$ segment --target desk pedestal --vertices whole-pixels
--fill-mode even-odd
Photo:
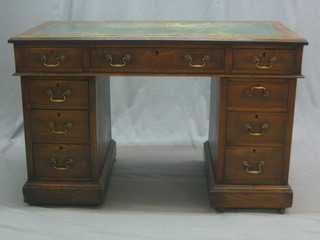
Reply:
[[[111,139],[110,92],[110,81],[108,77],[22,77],[22,91],[24,112],[26,147],[27,156],[28,180],[23,188],[25,201],[31,204],[64,204],[97,205],[103,202],[116,154],[116,142]]]

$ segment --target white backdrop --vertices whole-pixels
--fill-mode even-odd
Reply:
[[[320,41],[320,0],[183,0],[116,0],[0,0],[0,162],[0,239],[203,239],[320,239],[320,172],[319,149],[320,89],[320,65],[319,61]],[[43,207],[32,207],[23,202],[21,188],[26,179],[26,171],[23,133],[20,86],[19,78],[11,76],[15,72],[14,64],[13,47],[6,42],[10,37],[48,20],[258,20],[279,21],[308,40],[310,45],[305,47],[303,59],[303,73],[306,77],[298,82],[295,120],[290,175],[290,183],[294,190],[294,206],[288,210],[286,215],[280,216],[271,211],[247,211],[233,210],[220,215],[208,206],[202,161],[202,143],[207,140],[209,108],[209,78],[157,77],[112,77],[111,87],[112,95],[112,124],[113,138],[118,142],[119,152],[105,204],[97,208]]]

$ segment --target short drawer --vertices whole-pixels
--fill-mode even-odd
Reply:
[[[233,56],[233,71],[240,72],[266,74],[270,73],[289,74],[295,73],[296,65],[296,49],[288,49],[284,50],[280,49],[234,49]]]
[[[88,111],[84,110],[31,110],[30,112],[31,136],[33,141],[37,143],[82,143],[89,142],[89,128]]]
[[[83,63],[82,48],[61,48],[57,47],[51,48],[43,48],[24,47],[16,49],[16,64],[17,72],[83,72]]]
[[[89,149],[89,145],[79,145],[57,144],[33,144],[33,150],[34,160],[33,158],[34,176],[35,178],[50,179],[61,180],[65,179],[80,178],[89,178],[91,174],[91,167]]]
[[[224,183],[237,184],[281,184],[283,149],[280,147],[227,147],[226,150],[225,156],[224,179]]]
[[[34,109],[88,109],[88,81],[75,81],[53,80],[27,80],[28,105],[29,108]]]
[[[259,144],[284,144],[285,140],[286,128],[286,113],[281,113],[247,112],[227,112],[227,120],[226,141],[228,145]]]
[[[137,73],[205,73],[220,72],[224,71],[225,54],[223,48],[196,49],[162,48],[154,49],[156,48],[99,48],[95,47],[90,49],[90,71],[92,72]]]
[[[239,82],[235,81],[230,81],[228,84],[228,106],[233,107],[248,107],[271,108],[287,108],[288,100],[288,82],[283,82],[279,83],[273,82],[274,83],[259,81],[243,81]]]

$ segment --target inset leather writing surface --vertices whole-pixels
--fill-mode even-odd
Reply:
[[[111,21],[89,22],[82,22],[70,21],[68,22],[48,22],[13,38],[9,41],[21,40],[40,39],[44,40],[53,38],[57,39],[61,38],[66,39],[92,39],[119,40],[123,39],[154,40],[195,40],[234,41],[273,41],[300,42],[307,43],[305,40],[282,25],[278,22],[266,22],[260,21],[252,22],[212,22],[208,21],[200,22],[182,21],[178,22],[170,21]]]
[[[159,21],[143,22],[129,21],[131,22],[113,21],[108,22],[56,22],[45,28],[38,30],[31,34],[34,36],[53,36],[57,35],[78,36],[130,36],[134,37],[143,36],[149,37],[168,36],[180,36],[184,37],[191,36],[222,37],[242,37],[246,36],[253,37],[275,37],[282,38],[286,36],[286,35],[269,22],[252,22],[248,23],[226,22],[163,22]]]

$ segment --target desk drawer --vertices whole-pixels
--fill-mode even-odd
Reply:
[[[17,72],[54,72],[83,72],[83,63],[82,48],[59,48],[53,47],[55,48],[16,48],[16,55],[17,59],[16,64]]]
[[[274,82],[254,81],[243,81],[239,82],[235,81],[229,81],[228,84],[228,106],[233,107],[250,107],[273,108],[287,108],[288,100],[288,83],[286,82],[278,83]]]
[[[74,81],[52,80],[27,80],[28,103],[30,108],[33,109],[88,109],[88,81]]]
[[[227,121],[226,140],[228,145],[256,144],[260,143],[267,144],[283,144],[285,140],[286,128],[286,113],[274,113],[252,112],[227,112]]]
[[[158,48],[160,49],[150,48],[90,48],[90,71],[93,72],[130,73],[205,73],[220,72],[224,71],[224,58],[225,53],[223,48],[196,49]]]
[[[90,161],[89,146],[87,145],[49,144],[33,144],[33,151],[34,159],[33,163],[34,169],[34,175],[36,178],[49,179],[56,179],[63,180],[61,179],[84,178],[90,178],[90,173],[91,167]]]
[[[89,128],[88,111],[84,110],[30,110],[31,136],[34,142],[39,143],[80,143],[89,142]]]
[[[226,150],[225,160],[224,175],[224,182],[234,184],[280,184],[281,179],[282,167],[283,149],[280,147],[227,147]]]
[[[295,73],[296,65],[296,50],[292,50],[268,49],[234,49],[233,56],[233,71],[240,72],[266,74],[272,73],[285,74]]]

